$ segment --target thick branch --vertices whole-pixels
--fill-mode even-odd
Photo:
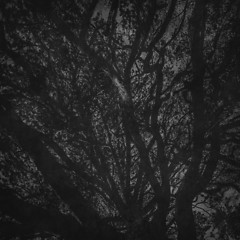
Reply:
[[[116,232],[110,227],[102,224],[101,220],[97,213],[91,208],[90,204],[85,201],[71,180],[69,175],[59,163],[57,163],[55,157],[49,152],[41,138],[41,134],[36,131],[23,123],[16,117],[10,115],[1,118],[1,124],[9,130],[9,131],[14,133],[21,146],[32,156],[38,169],[43,175],[45,179],[55,190],[64,201],[68,204],[71,209],[89,230],[89,232],[93,232],[99,235],[102,228],[110,230],[106,234],[114,234],[115,237]],[[108,239],[109,235],[105,235],[106,239]]]
[[[13,193],[9,190],[0,189],[0,196],[1,194],[0,200],[1,212],[12,217],[25,225],[21,226],[20,224],[16,226],[18,231],[24,233],[31,231],[40,232],[51,232],[56,234],[60,234],[63,237],[67,239],[76,239],[76,236],[81,237],[87,236],[86,232],[76,219],[69,215],[64,215],[54,210],[45,210],[39,207],[35,206],[20,199],[13,195]]]

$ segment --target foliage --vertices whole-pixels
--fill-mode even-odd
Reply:
[[[97,0],[87,1],[48,1],[13,0],[0,2],[0,69],[2,73],[0,85],[0,235],[2,239],[20,238],[25,239],[43,238],[50,239],[153,239],[212,239],[216,237],[223,239],[239,238],[239,204],[239,200],[240,81],[239,77],[240,53],[240,37],[239,0],[204,1],[200,0],[144,1]]]

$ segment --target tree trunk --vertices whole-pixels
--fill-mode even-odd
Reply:
[[[148,239],[155,240],[168,240],[167,233],[166,223],[166,219],[157,219],[161,221],[157,221],[156,219],[150,222],[144,222],[139,228],[139,234],[138,232],[139,238],[137,239],[146,240],[150,240]]]
[[[179,192],[179,193],[176,200],[176,214],[175,216],[177,225],[178,233],[178,240],[195,240],[197,239],[194,219],[192,208],[192,197],[189,196],[183,192]]]

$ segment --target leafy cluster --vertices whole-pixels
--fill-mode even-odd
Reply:
[[[199,239],[239,239],[239,187],[240,98],[240,33],[240,0],[173,0],[169,1],[131,0],[125,1],[117,0],[65,1],[12,0],[0,2],[0,69],[1,73],[0,92],[0,239],[127,239],[131,240],[164,239],[192,240]]]

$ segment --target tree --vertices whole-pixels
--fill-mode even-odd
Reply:
[[[56,1],[13,1],[1,2],[0,37],[1,71],[0,100],[1,174],[0,189],[1,237],[7,239],[17,237],[23,238],[106,239],[198,239],[206,237],[204,231],[211,231],[220,208],[216,196],[233,188],[239,195],[239,126],[240,120],[239,107],[239,67],[240,46],[239,1],[200,1],[169,1]],[[238,214],[236,202],[236,213],[231,211],[229,224],[235,226],[234,216]],[[208,217],[202,213],[208,204],[211,210]],[[204,220],[208,219],[208,226],[204,225]],[[237,233],[236,226],[232,232]]]

